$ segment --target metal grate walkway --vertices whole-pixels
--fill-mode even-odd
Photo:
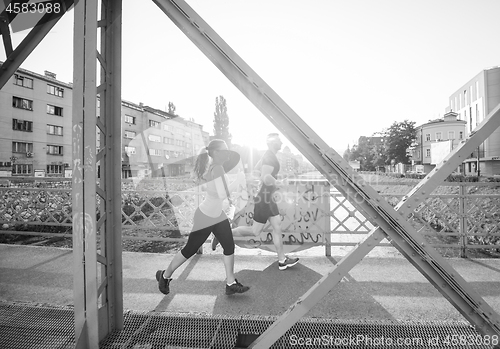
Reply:
[[[310,319],[304,319],[292,327],[272,348],[388,348],[493,348],[492,341],[488,342],[466,323],[425,323],[386,321],[365,321]],[[150,349],[155,348],[224,348],[244,347],[273,323],[276,317],[211,315],[134,312],[129,311],[124,314],[124,330],[113,333],[101,343],[100,348]],[[73,309],[41,306],[0,303],[0,349],[19,348],[73,348],[75,344],[74,338]]]

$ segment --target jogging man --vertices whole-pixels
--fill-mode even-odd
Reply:
[[[281,218],[274,194],[278,189],[287,185],[287,180],[278,180],[277,177],[280,167],[276,154],[281,149],[282,143],[277,133],[272,133],[267,136],[267,141],[268,149],[262,158],[259,162],[258,167],[261,166],[261,173],[260,177],[262,185],[255,199],[254,214],[253,219],[254,221],[252,226],[241,226],[233,229],[233,234],[239,236],[259,236],[264,228],[265,224],[269,221],[272,227],[272,234],[273,240],[278,256],[278,262],[279,270],[284,270],[297,264],[300,258],[290,258],[284,255],[281,225]]]

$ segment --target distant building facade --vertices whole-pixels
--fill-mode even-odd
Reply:
[[[0,91],[0,119],[2,126],[0,130],[0,176],[33,176],[70,177],[72,157],[72,85],[57,80],[55,74],[47,71],[42,75],[23,69],[19,69]],[[134,175],[179,176],[190,172],[194,164],[193,157],[208,143],[209,134],[203,130],[203,126],[192,121],[146,106],[122,100],[121,110],[122,156],[122,177],[126,178]],[[97,112],[99,116],[99,100]]]
[[[468,136],[500,102],[500,67],[492,67],[482,71],[452,94],[449,99],[449,105],[446,110],[447,112],[452,111],[458,113],[459,120],[464,120],[467,124],[466,131]],[[487,175],[500,174],[500,129],[497,129],[480,146],[465,162],[465,171],[469,174],[477,174],[477,170],[476,166],[478,157],[480,164],[480,175]]]
[[[207,145],[209,137],[208,132],[203,131],[203,126],[191,120],[186,120],[180,117],[148,106],[122,101],[122,133],[123,137],[122,144],[122,176],[126,178],[132,176],[182,176],[189,172],[193,169],[195,158],[201,148]]]
[[[71,176],[72,142],[72,85],[56,80],[56,75],[47,71],[42,75],[19,68],[0,91],[0,119],[2,126],[0,130],[0,175],[27,176]]]
[[[443,118],[430,121],[420,126],[416,127],[416,139],[409,150],[413,166],[413,170],[422,173],[429,173],[436,165],[437,154],[432,154],[439,149],[449,148],[448,153],[457,146],[460,142],[466,138],[466,122],[458,118],[459,114],[451,111],[445,114]]]

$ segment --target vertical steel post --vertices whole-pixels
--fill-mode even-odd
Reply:
[[[195,188],[195,210],[199,207],[200,203],[201,190],[200,185],[197,185]],[[203,254],[203,243],[198,250],[197,253],[198,254]]]
[[[328,195],[325,204],[325,210],[328,214],[326,219],[325,220],[324,234],[325,238],[325,255],[329,257],[331,256],[331,236],[332,238],[331,229],[331,190],[331,186],[329,182],[326,186],[328,193]]]
[[[460,232],[461,258],[467,258],[466,252],[467,238],[467,221],[465,205],[466,195],[465,182],[459,182],[459,216]]]
[[[79,0],[75,6],[74,37],[73,114],[73,188],[72,192],[73,226],[74,284],[75,338],[77,348],[85,348],[98,347],[99,340],[98,325],[97,282],[96,219],[96,73],[97,15],[97,0]]]
[[[123,329],[123,306],[121,240],[121,40],[121,20],[122,4],[121,0],[80,0],[75,7],[73,117],[73,231],[75,322],[75,331],[77,348],[98,347],[98,342],[115,329]],[[97,48],[97,31],[100,27],[100,53]],[[98,68],[97,60],[100,64],[100,85],[96,84]],[[98,3],[102,5],[98,21]],[[95,151],[99,140],[99,152]],[[99,251],[97,247],[98,238],[100,243]],[[99,108],[96,102],[99,94]]]
[[[121,210],[121,46],[122,24],[122,0],[102,1],[101,20],[101,53],[104,58],[101,70],[100,100],[103,102],[100,116],[105,126],[103,134],[104,146],[102,150],[105,155],[101,159],[101,166],[104,170],[101,182],[104,186],[105,200],[105,231],[103,235],[106,247],[105,256],[105,274],[102,280],[107,285],[105,289],[106,322],[102,327],[103,334],[108,334],[114,330],[123,328],[123,294],[122,261]]]

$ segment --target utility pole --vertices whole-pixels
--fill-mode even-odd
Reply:
[[[477,176],[480,177],[480,145],[477,150]]]

